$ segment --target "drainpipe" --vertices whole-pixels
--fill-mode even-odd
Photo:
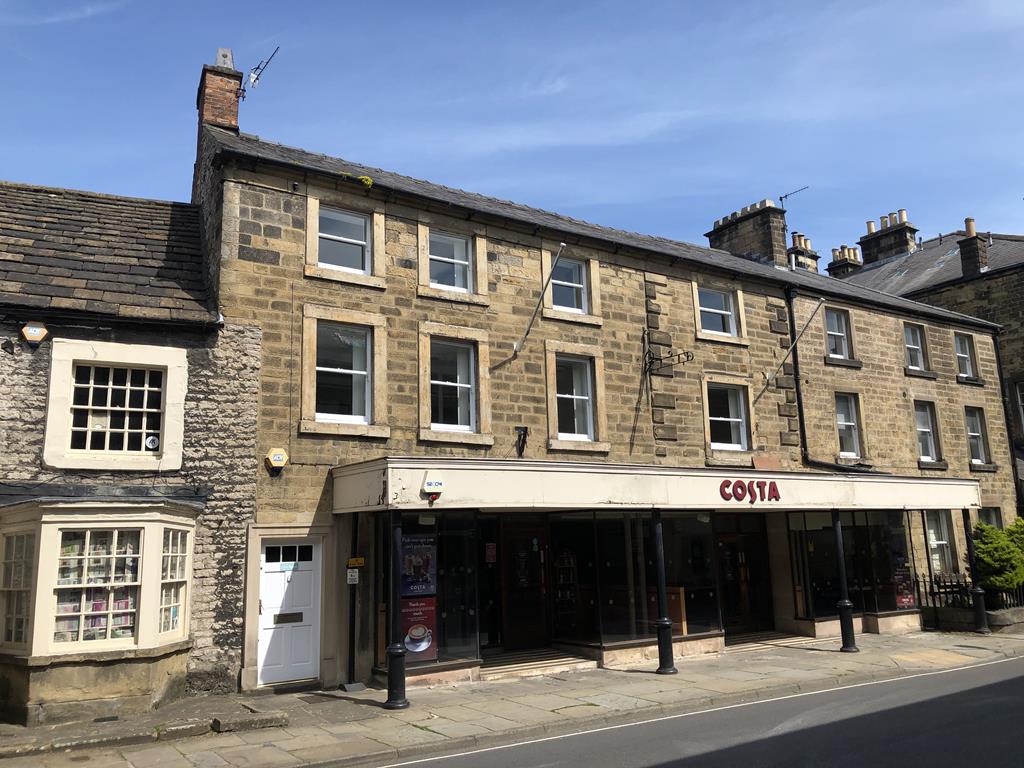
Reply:
[[[807,466],[854,474],[890,474],[865,467],[853,466],[818,460],[810,457],[806,436],[806,424],[803,403],[797,338],[798,338],[794,308],[794,299],[798,292],[794,286],[786,286],[785,293],[791,341],[791,354],[795,386],[796,403],[798,414],[800,448],[803,464]]]
[[[1007,438],[1009,450],[1009,458],[1015,493],[1018,514],[1024,511],[1024,488],[1022,488],[1017,466],[1016,457],[1012,434],[1013,413],[1012,400],[1009,396],[1009,383],[1004,379],[999,338],[1002,331],[993,335],[993,339],[997,370],[1000,382],[1000,393],[1004,410],[1004,416],[1007,426]]]

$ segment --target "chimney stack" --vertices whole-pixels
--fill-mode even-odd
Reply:
[[[972,277],[986,271],[989,265],[988,254],[989,237],[977,235],[974,218],[965,218],[966,237],[958,241],[963,277]]]
[[[787,250],[787,264],[795,268],[804,269],[813,272],[817,272],[819,254],[813,250],[811,240],[801,233],[797,232],[792,232],[792,244]]]
[[[777,207],[773,200],[766,199],[743,208],[715,221],[713,229],[706,233],[711,247],[728,251],[734,255],[781,268],[788,268],[789,264],[785,240],[786,225],[784,209]]]
[[[873,221],[867,222],[867,233],[858,240],[863,256],[863,264],[867,265],[893,256],[911,252],[917,249],[916,228],[909,222],[906,209],[902,209],[879,217],[879,227],[876,229]]]
[[[858,270],[862,267],[862,263],[856,247],[851,248],[843,244],[839,249],[832,249],[832,261],[825,267],[830,276],[836,278],[842,278]]]
[[[196,101],[200,127],[205,124],[216,126],[237,132],[238,128],[239,98],[243,73],[234,69],[232,50],[225,48],[221,48],[217,50],[216,64],[203,66]]]

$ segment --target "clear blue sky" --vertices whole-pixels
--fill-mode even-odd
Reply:
[[[0,0],[0,56],[4,104],[0,114],[0,179],[151,197],[188,200],[195,141],[195,91],[201,67],[222,46],[233,48],[238,69],[248,70],[280,44],[282,50],[241,109],[241,129],[277,141],[618,227],[701,243],[713,220],[751,202],[810,184],[788,203],[790,227],[807,233],[819,251],[857,240],[868,218],[904,207],[926,237],[961,226],[964,215],[975,215],[980,230],[1024,232],[1021,42],[1024,37],[1024,3],[1014,0],[897,2],[517,2],[145,2],[141,0]]]

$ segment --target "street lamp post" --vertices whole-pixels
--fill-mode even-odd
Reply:
[[[660,510],[655,509],[652,514],[652,533],[655,556],[657,583],[658,609],[658,617],[656,621],[658,643],[659,665],[656,673],[665,675],[676,674],[677,670],[674,665],[671,621],[669,617],[663,535],[663,524]]]
[[[386,709],[406,709],[411,705],[406,697],[405,657],[406,651],[401,630],[400,613],[401,553],[402,545],[401,512],[393,509],[390,513],[390,537],[391,541],[390,564],[390,574],[388,595],[390,634],[390,642],[386,650],[388,663],[387,679],[388,685],[387,699],[382,706]]]
[[[974,539],[969,510],[965,507],[962,512],[968,555],[968,561],[972,584],[971,592],[974,617],[975,632],[982,634],[990,634],[991,630],[988,625],[984,590],[980,585],[976,573],[976,563]]]
[[[853,620],[853,605],[849,598],[845,560],[843,534],[839,510],[832,510],[832,522],[835,536],[840,597],[837,606],[839,612],[842,641],[841,652],[857,652],[860,650],[856,647]]]

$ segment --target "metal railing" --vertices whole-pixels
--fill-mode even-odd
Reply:
[[[973,591],[974,585],[968,576],[963,574],[937,574],[930,577],[919,577],[915,579],[915,588],[925,625],[939,630],[945,623],[949,629],[965,622],[956,620],[955,615],[942,609],[962,609],[969,612],[975,609]],[[983,586],[985,610],[994,610],[1024,607],[1024,584],[1014,589],[1000,590]]]

